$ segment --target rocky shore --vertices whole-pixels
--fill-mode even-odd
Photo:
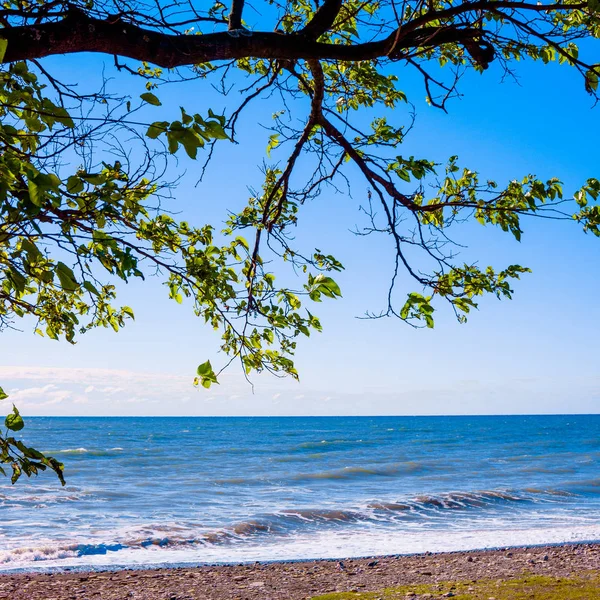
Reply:
[[[288,562],[263,564],[129,570],[97,572],[67,572],[48,574],[0,574],[0,599],[21,600],[211,600],[302,600],[336,592],[364,592],[415,584],[435,584],[448,581],[469,582],[494,579],[509,580],[527,574],[564,578],[600,570],[600,543],[433,554],[326,561]]]

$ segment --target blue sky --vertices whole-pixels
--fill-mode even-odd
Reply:
[[[484,300],[466,325],[459,325],[441,305],[434,330],[415,330],[396,320],[364,321],[355,317],[383,307],[393,259],[390,239],[356,237],[349,231],[364,222],[357,207],[365,198],[367,186],[351,173],[353,199],[327,192],[301,211],[298,240],[335,254],[347,268],[339,278],[344,298],[314,306],[324,325],[324,332],[302,341],[296,357],[301,382],[254,376],[254,392],[234,364],[214,390],[196,390],[191,386],[196,365],[208,358],[217,366],[226,359],[217,353],[219,337],[193,317],[189,306],[173,304],[157,281],[135,282],[121,290],[120,301],[134,307],[137,319],[118,334],[97,330],[82,336],[74,347],[33,336],[29,323],[23,323],[23,332],[3,331],[0,349],[0,383],[25,414],[44,414],[467,414],[597,412],[600,406],[600,378],[597,367],[600,333],[600,317],[598,313],[600,240],[582,233],[575,224],[527,220],[521,244],[493,228],[467,227],[460,241],[469,245],[464,255],[479,257],[481,263],[500,267],[517,262],[534,270],[515,285],[514,301]],[[460,88],[464,97],[450,102],[448,115],[425,104],[422,83],[405,68],[397,72],[417,111],[416,125],[399,151],[441,161],[456,153],[464,165],[502,183],[529,173],[562,178],[569,195],[589,176],[599,176],[597,141],[600,137],[600,107],[595,109],[578,76],[566,67],[523,64],[518,67],[519,82],[501,80],[501,71],[495,66],[483,75],[469,74]],[[195,224],[223,222],[227,208],[239,207],[247,197],[247,186],[260,185],[259,163],[269,135],[256,124],[269,121],[272,102],[258,102],[246,115],[238,146],[222,147],[204,184],[195,188],[197,163],[181,160],[187,172],[173,206]],[[167,110],[176,110],[179,103],[200,114],[220,107],[223,101],[202,82],[192,82],[161,94]],[[65,62],[53,59],[47,63],[71,78],[84,78],[106,58],[80,56]],[[414,285],[403,274],[400,291],[414,291]],[[127,80],[134,97],[142,91]],[[161,108],[151,118],[162,118]]]

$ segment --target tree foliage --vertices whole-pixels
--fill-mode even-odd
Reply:
[[[542,180],[530,174],[502,185],[485,180],[451,156],[446,165],[400,153],[411,123],[393,123],[393,109],[409,101],[398,79],[399,66],[410,67],[422,76],[429,103],[443,110],[457,93],[461,77],[471,69],[482,73],[495,62],[508,74],[519,59],[563,63],[581,74],[581,88],[597,98],[600,64],[584,57],[598,50],[600,7],[598,0],[525,2],[516,0],[258,0],[251,5],[235,0],[230,6],[197,0],[137,2],[133,0],[5,0],[0,11],[0,328],[11,327],[16,317],[33,317],[37,334],[74,343],[76,336],[98,326],[120,329],[134,314],[132,308],[116,304],[116,282],[158,273],[175,302],[190,301],[196,315],[222,334],[222,349],[228,361],[239,360],[246,374],[264,370],[298,377],[292,360],[298,338],[322,327],[307,306],[342,294],[333,274],[343,268],[338,259],[323,251],[296,247],[291,234],[305,203],[330,188],[344,185],[348,173],[359,173],[369,185],[364,232],[389,235],[395,264],[385,310],[372,316],[395,316],[416,326],[432,327],[439,300],[446,302],[462,322],[484,294],[511,297],[511,282],[529,269],[518,265],[485,268],[458,260],[449,231],[454,224],[470,220],[499,228],[520,240],[524,216],[549,216],[578,221],[585,230],[600,236],[600,181],[590,177],[573,196],[564,196],[560,178]],[[265,141],[264,178],[241,211],[231,214],[223,230],[179,220],[162,207],[173,190],[166,173],[171,154],[202,162],[205,170],[220,147],[237,141],[237,127],[250,104],[266,96],[281,99]],[[140,80],[141,94],[135,98],[111,93],[107,84],[90,94],[53,75],[44,57],[94,51],[114,58],[114,68]],[[163,84],[192,78],[226,91],[235,86],[243,95],[238,107],[223,115],[203,107],[200,114],[182,106],[179,119],[146,121],[148,110],[160,115]],[[24,425],[16,407],[5,420],[6,432],[0,436],[0,461],[12,468],[12,481],[51,467],[62,480],[62,465],[13,437]],[[297,290],[280,285],[271,269],[271,257],[278,256],[302,275]],[[198,367],[196,383],[207,388],[219,379],[209,360]],[[417,289],[399,298],[394,289],[400,269],[410,274]],[[249,12],[262,15],[259,28],[250,25]],[[416,265],[410,258],[416,248],[423,255]],[[377,115],[366,128],[363,115]]]

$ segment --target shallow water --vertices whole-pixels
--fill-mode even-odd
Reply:
[[[516,416],[504,417],[167,418],[30,418],[24,431],[28,442],[65,462],[67,485],[64,489],[48,474],[13,485],[2,479],[0,487],[0,570],[38,567],[251,561],[391,554],[600,539],[600,416]]]

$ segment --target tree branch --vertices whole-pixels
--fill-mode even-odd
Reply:
[[[244,4],[244,0],[233,0],[232,3],[229,16],[229,23],[228,27],[229,31],[233,30],[242,29],[242,16]]]
[[[92,18],[79,9],[71,9],[67,17],[60,21],[35,25],[4,28],[1,37],[8,42],[3,62],[38,59],[46,56],[84,52],[93,52],[117,55],[148,62],[167,68],[248,57],[285,60],[310,59],[355,61],[375,59],[403,49],[437,46],[447,43],[465,43],[482,36],[480,29],[464,27],[426,27],[398,36],[396,32],[381,40],[353,45],[328,44],[300,38],[297,34],[286,34],[267,32],[253,32],[249,35],[235,36],[230,31],[199,35],[174,35],[146,29],[123,21],[113,22]]]
[[[325,0],[322,5],[318,8],[313,17],[299,33],[301,35],[307,38],[315,40],[331,28],[342,6],[343,0]]]

